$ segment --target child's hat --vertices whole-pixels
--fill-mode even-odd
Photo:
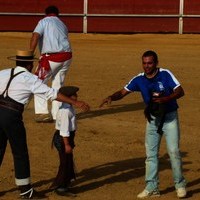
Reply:
[[[64,86],[60,88],[59,91],[60,93],[64,95],[69,97],[75,95],[79,90],[79,88],[75,86]]]

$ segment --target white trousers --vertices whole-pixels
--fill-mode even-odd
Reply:
[[[51,70],[47,76],[47,78],[42,81],[46,84],[48,84],[48,81],[51,80],[51,87],[57,89],[58,89],[62,86],[63,86],[66,75],[72,61],[72,59],[71,59],[64,62],[55,62],[49,61]],[[48,105],[48,101],[36,95],[34,95],[34,102],[35,110],[35,114],[48,114],[49,112]],[[55,100],[53,102],[52,100],[51,113],[54,120],[56,119],[56,115],[58,110],[61,103]]]

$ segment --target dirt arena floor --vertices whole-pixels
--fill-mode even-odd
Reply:
[[[132,77],[142,71],[141,56],[145,50],[153,49],[159,54],[159,66],[170,69],[176,76],[181,83],[185,91],[185,96],[178,101],[180,107],[179,111],[180,117],[181,137],[180,148],[182,153],[184,174],[187,180],[188,199],[200,200],[200,172],[199,121],[200,109],[199,105],[200,93],[200,35],[154,34],[113,35],[89,34],[70,34],[73,51],[73,62],[65,80],[65,85],[75,85],[80,86],[79,99],[88,102],[91,107],[91,112],[83,113],[77,108],[78,126],[76,138],[76,146],[74,152],[77,174],[77,179],[74,183],[73,190],[78,196],[74,199],[81,200],[134,200],[139,192],[144,189],[145,157],[144,138],[145,120],[143,114],[144,105],[140,93],[133,93],[121,100],[99,109],[99,105],[103,98],[122,88]],[[46,195],[49,200],[71,199],[57,196],[48,189],[57,172],[58,160],[56,149],[51,149],[51,141],[54,130],[54,124],[39,124],[34,121],[34,108],[32,100],[24,112],[24,120],[27,131],[27,136],[31,165],[31,177],[35,189]],[[5,58],[15,54],[17,49],[28,49],[31,33],[0,33],[0,69],[16,66],[14,62]],[[19,194],[14,182],[14,172],[12,156],[9,145],[0,171],[0,200],[7,200],[17,199]],[[163,138],[160,151],[160,187],[161,195],[160,199],[167,200],[177,199],[172,178],[172,174],[164,138]]]

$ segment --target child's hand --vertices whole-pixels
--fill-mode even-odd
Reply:
[[[69,144],[65,144],[65,153],[69,154],[72,153],[73,149],[72,148]]]

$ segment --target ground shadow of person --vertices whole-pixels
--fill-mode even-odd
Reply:
[[[132,179],[135,179],[145,175],[145,157],[140,157],[142,158],[136,158],[112,162],[101,165],[87,169],[82,170],[80,173],[78,173],[77,179],[73,188],[75,192],[80,193],[81,193],[101,187],[107,184],[110,184],[122,182],[126,182]],[[160,172],[168,169],[172,169],[168,158],[168,154],[166,154],[161,157],[160,158],[160,162],[159,169]],[[185,162],[182,164],[187,165],[185,164],[189,164],[192,162]],[[184,152],[183,157],[188,153]]]
[[[49,178],[51,179],[43,180],[39,181],[32,184],[33,187],[36,188],[37,191],[37,187],[39,187],[43,185],[45,185],[52,182],[53,180],[53,178]],[[0,191],[0,197],[5,195],[7,193],[11,193],[19,190],[19,188],[17,187],[13,187],[15,188],[7,189],[9,190]],[[41,199],[45,199],[47,198],[46,194],[52,191],[52,190],[48,188],[48,189],[37,192],[39,193],[41,197],[44,197]]]
[[[187,198],[191,197],[194,195],[192,194],[199,193],[200,193],[200,189],[190,190],[189,188],[196,185],[200,184],[200,178],[198,178],[191,181],[188,181],[187,184],[187,190],[188,190],[187,194]],[[174,192],[174,188],[175,189],[173,185],[172,187],[168,187],[165,189],[160,191],[162,195],[163,194],[170,193],[170,192]],[[185,157],[187,157],[187,152],[181,152],[182,156],[182,158]],[[186,164],[190,164],[193,162],[183,162],[183,166],[185,166]],[[191,170],[184,167],[183,171],[186,172]],[[169,158],[167,154],[164,156],[168,157],[169,160]],[[169,167],[170,167],[170,163],[168,162]]]
[[[78,194],[78,193],[82,193],[110,184],[122,182],[126,182],[132,179],[136,179],[145,175],[145,157],[136,158],[123,160],[112,162],[110,162],[80,171],[77,175],[77,179],[74,183],[73,187],[73,191]],[[164,154],[160,159],[159,172],[166,170],[171,169],[171,166],[169,160],[168,154]],[[33,183],[34,188],[38,188],[42,186],[46,185],[52,182],[54,178],[49,178],[49,179],[37,181],[38,182]],[[167,193],[174,191],[174,187],[169,187],[161,191],[161,195]],[[188,183],[188,187],[195,185],[200,183],[200,178]],[[18,188],[14,188],[7,190],[0,192],[0,196],[4,195],[8,192],[14,192]],[[45,196],[53,190],[48,188],[45,190],[39,192]],[[182,157],[186,157],[188,152],[182,152]],[[183,166],[190,164],[192,162],[183,162]],[[188,193],[191,195],[195,192],[196,193],[200,192],[196,190]],[[184,171],[189,171],[185,167]]]
[[[200,177],[196,179],[188,182],[187,187],[189,188],[195,185],[196,185],[200,184]],[[192,190],[188,190],[188,197],[192,197],[195,193],[196,194],[200,193],[200,188]]]
[[[116,105],[110,105],[110,106],[106,108],[93,110],[83,113],[84,112],[78,113],[77,114],[77,120],[79,120],[87,118],[92,118],[104,115],[107,115],[116,113],[129,112],[134,111],[141,110],[145,108],[145,106],[143,102],[138,102],[130,104]]]
[[[7,189],[9,190],[0,191],[0,197],[6,195],[4,194],[9,193],[13,192],[18,191],[18,187],[13,187],[15,188]]]
[[[192,190],[190,190],[191,187],[196,185],[200,184],[200,178],[198,178],[191,181],[188,181],[187,186],[187,198],[191,198],[194,194],[200,193],[200,188]],[[161,191],[161,194],[165,194],[171,192],[175,191],[174,190],[174,187],[167,187],[166,189]]]

